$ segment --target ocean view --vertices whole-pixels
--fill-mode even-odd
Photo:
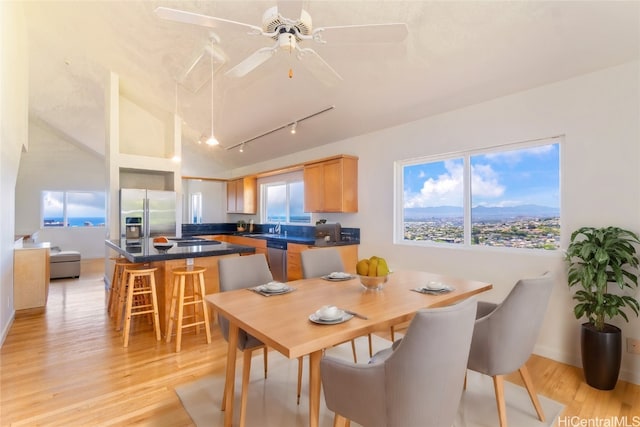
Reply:
[[[68,221],[67,226],[70,227],[105,227],[105,217],[76,217],[74,218],[68,218],[67,221]],[[48,218],[44,218],[44,227],[60,227],[64,226],[64,221],[62,217],[50,217]]]

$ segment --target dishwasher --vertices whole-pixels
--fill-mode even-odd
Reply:
[[[267,254],[270,267],[274,281],[287,282],[287,242],[283,240],[268,239],[266,244],[267,248]]]

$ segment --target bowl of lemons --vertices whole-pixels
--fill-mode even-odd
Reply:
[[[356,269],[361,284],[365,290],[382,290],[386,282],[387,282],[390,271],[385,259],[377,256],[372,256],[371,258],[358,261]]]

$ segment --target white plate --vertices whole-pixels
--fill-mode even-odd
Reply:
[[[342,310],[338,310],[332,315],[328,315],[322,312],[322,310],[318,310],[313,314],[319,319],[325,321],[333,321],[341,319],[345,314],[346,313]]]
[[[349,278],[352,276],[348,273],[342,272],[333,272],[329,274],[328,277],[332,279],[342,279]]]
[[[317,316],[316,313],[309,315],[309,320],[314,323],[321,324],[337,324],[345,322],[353,318],[353,315],[349,314],[343,312],[342,316],[336,319],[332,320],[324,320]]]
[[[276,294],[279,293],[283,293],[289,291],[290,289],[289,287],[283,284],[280,284],[283,286],[277,286],[273,285],[269,286],[269,284],[265,284],[265,285],[258,286],[257,288],[260,292]]]
[[[425,285],[419,287],[418,290],[421,291],[433,291],[437,292],[448,291],[452,291],[453,289],[452,287],[441,282],[430,282]]]
[[[434,291],[451,290],[449,286],[445,284],[440,282],[431,281],[426,284],[426,285],[422,286],[422,289],[430,290]]]
[[[263,287],[265,291],[270,292],[279,292],[287,289],[287,287],[284,283],[278,282],[273,281],[261,286]]]
[[[355,276],[350,275],[346,273],[344,273],[348,275],[341,277],[333,277],[330,275],[321,276],[323,277],[321,278],[327,280],[332,281],[344,281],[353,279]]]

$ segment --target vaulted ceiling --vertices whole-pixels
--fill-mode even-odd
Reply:
[[[30,65],[30,116],[99,154],[104,154],[105,140],[104,86],[110,71],[118,73],[124,95],[158,116],[177,111],[183,119],[183,147],[231,169],[385,128],[640,58],[640,2],[523,1],[507,2],[471,1],[310,1],[25,1]],[[326,36],[326,45],[305,39],[300,46],[313,48],[343,79],[329,87],[314,76],[301,60],[283,50],[243,77],[230,77],[224,73],[254,52],[275,42],[267,37],[248,34],[247,28],[237,25],[220,25],[214,28],[160,19],[154,11],[160,6],[261,26],[263,12],[279,3],[280,12],[298,14],[301,6],[310,14],[314,28],[349,25],[406,23],[409,35],[400,42],[365,42],[366,32],[352,40]],[[221,145],[213,148],[197,142],[209,135],[211,124],[211,54],[196,62],[207,46],[215,51],[213,90],[214,131]],[[334,108],[299,123],[296,135],[289,134],[290,127],[268,132],[330,107]],[[249,140],[242,154],[237,144]]]

